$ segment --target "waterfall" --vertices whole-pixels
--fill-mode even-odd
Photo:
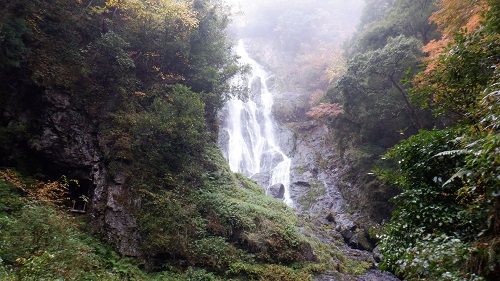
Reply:
[[[222,111],[222,126],[219,138],[219,143],[232,171],[241,173],[255,180],[269,192],[270,187],[277,184],[282,184],[284,188],[283,201],[290,206],[294,205],[289,194],[291,160],[280,148],[275,135],[277,125],[272,115],[273,97],[267,86],[269,75],[259,64],[248,55],[243,40],[239,40],[236,50],[241,63],[251,67],[251,71],[245,79],[251,96],[245,101],[234,98],[228,101]]]

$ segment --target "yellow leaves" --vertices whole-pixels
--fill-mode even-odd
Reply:
[[[138,97],[145,97],[146,95],[146,93],[138,91],[136,91],[132,93],[134,95]]]
[[[179,83],[185,80],[185,77],[181,75],[178,75],[173,73],[169,73],[165,75],[166,74],[161,73],[161,78],[165,83],[170,84],[174,84]]]
[[[175,27],[179,28],[182,27],[186,27],[190,29],[194,29],[198,27],[199,22],[197,18],[197,14],[192,8],[191,4],[187,2],[183,2],[179,3],[175,3],[177,4],[177,9],[172,9],[172,14],[177,18],[182,20],[175,23],[178,25]]]
[[[327,69],[326,71],[328,75],[329,79],[329,83],[331,83],[338,79],[342,75],[346,72],[347,68],[347,63],[343,55],[339,52],[334,52],[330,58],[330,65]]]
[[[30,185],[27,191],[28,196],[37,201],[43,203],[52,203],[61,204],[68,200],[67,194],[68,192],[68,183],[64,180],[59,181],[51,181],[45,182],[39,181],[35,181],[35,183]]]
[[[18,177],[17,173],[10,169],[6,169],[4,170],[0,170],[0,179],[2,179],[9,183],[9,184],[13,185],[24,192],[26,192],[25,189],[25,185],[22,180]]]
[[[59,181],[49,181],[45,182],[37,180],[32,180],[28,182],[26,179],[22,179],[14,170],[8,169],[0,170],[0,178],[13,185],[27,195],[30,199],[40,203],[61,204],[68,200],[67,196],[69,183],[69,182],[64,175]],[[71,181],[77,184],[77,181]]]
[[[199,22],[197,18],[197,14],[189,2],[168,0],[109,0],[104,4],[108,8],[112,8],[119,9],[124,18],[135,21],[154,26],[156,28],[160,28],[166,23],[176,29],[186,29],[191,30],[197,28]]]
[[[105,4],[106,7],[111,8],[115,7],[119,7],[119,2],[121,1],[117,0],[108,0]]]
[[[144,56],[149,58],[160,57],[160,54],[152,52],[148,52],[144,54]]]

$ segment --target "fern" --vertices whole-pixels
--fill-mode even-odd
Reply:
[[[457,178],[461,178],[466,175],[469,175],[472,171],[465,169],[460,169],[459,171],[454,174],[442,185],[443,187],[449,184],[454,180]]]
[[[432,157],[450,156],[461,155],[462,155],[470,153],[471,152],[465,149],[458,149],[456,150],[451,150],[445,151],[438,153]]]

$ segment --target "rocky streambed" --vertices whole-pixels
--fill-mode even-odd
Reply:
[[[282,147],[287,147],[286,151],[292,160],[290,184],[290,190],[293,206],[297,211],[299,216],[309,221],[313,225],[312,229],[303,230],[304,235],[316,237],[324,243],[342,251],[347,259],[357,261],[369,268],[365,273],[358,275],[344,275],[340,276],[336,273],[326,274],[318,276],[314,279],[319,281],[334,280],[400,280],[390,273],[383,272],[376,268],[379,258],[375,247],[376,241],[370,235],[369,231],[356,223],[362,214],[358,213],[350,208],[349,203],[344,197],[339,187],[342,180],[342,174],[346,172],[346,164],[342,160],[338,150],[333,141],[334,133],[327,126],[316,121],[307,120],[287,123],[280,128],[279,134]]]

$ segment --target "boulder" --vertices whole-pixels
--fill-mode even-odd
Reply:
[[[283,184],[282,183],[278,183],[273,185],[268,188],[268,195],[278,199],[282,199],[284,198],[285,188]]]
[[[362,250],[371,251],[375,248],[369,240],[366,233],[364,231],[360,231],[356,233],[349,239],[348,244],[351,248]]]

